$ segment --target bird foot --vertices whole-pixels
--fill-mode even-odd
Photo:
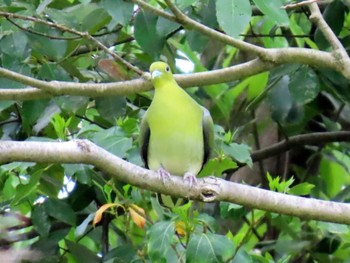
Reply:
[[[159,168],[157,172],[158,172],[158,175],[161,180],[162,180],[163,184],[164,184],[167,182],[165,181],[171,179],[170,174],[170,173],[163,168]]]
[[[188,181],[189,183],[190,188],[192,188],[192,186],[197,184],[197,180],[195,175],[189,172],[186,172],[184,175],[184,181]]]

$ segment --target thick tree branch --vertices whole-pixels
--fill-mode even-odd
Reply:
[[[311,219],[339,223],[350,224],[350,204],[319,200],[283,194],[261,189],[254,187],[227,181],[218,178],[208,177],[203,179],[199,179],[197,184],[190,189],[188,184],[184,181],[182,177],[172,176],[168,182],[164,184],[157,173],[142,168],[127,162],[115,156],[87,140],[75,140],[77,141],[59,142],[26,142],[0,141],[0,163],[19,161],[36,162],[59,163],[80,163],[91,164],[117,179],[144,189],[180,197],[186,197],[206,202],[217,201],[226,201],[235,203],[272,212],[294,216],[306,219]]]
[[[255,162],[272,157],[273,156],[283,153],[293,148],[308,145],[316,145],[328,143],[341,141],[346,142],[350,142],[350,131],[341,131],[337,132],[322,132],[306,134],[299,135],[291,137],[287,140],[284,140],[269,147],[260,150],[254,151],[251,155],[253,162]]]
[[[238,39],[233,38],[225,34],[204,25],[192,19],[184,14],[175,6],[171,0],[164,0],[174,14],[174,16],[170,16],[167,12],[160,10],[141,0],[131,0],[142,8],[154,13],[167,19],[174,21],[174,17],[176,21],[184,26],[184,28],[191,30],[195,30],[213,39],[217,40],[246,52],[256,55],[264,61],[266,61],[277,64],[290,63],[297,63],[306,64],[311,66],[324,67],[330,67],[344,75],[346,78],[350,79],[350,67],[345,67],[349,62],[347,57],[344,57],[342,53],[341,56],[342,60],[340,64],[339,58],[334,56],[331,53],[303,48],[276,48],[268,49],[251,44]],[[318,4],[310,4],[314,6]],[[324,21],[323,17],[320,18]]]
[[[48,82],[35,79],[0,67],[0,76],[10,79],[35,88],[15,89],[0,89],[0,100],[25,100],[47,98],[62,95],[71,95],[95,97],[101,96],[120,95],[128,95],[150,90],[152,87],[151,82],[145,78],[141,78],[129,81],[109,83],[79,83],[55,81]],[[240,79],[269,70],[274,67],[274,64],[262,62],[261,60],[257,59],[251,61],[223,69],[189,74],[175,74],[175,78],[181,87],[186,88],[196,86],[202,86],[232,81]]]

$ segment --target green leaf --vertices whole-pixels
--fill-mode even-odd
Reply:
[[[76,261],[76,262],[93,263],[101,263],[101,258],[100,258],[94,253],[86,247],[80,244],[66,239],[65,242],[69,251],[73,257]]]
[[[245,79],[248,90],[247,96],[250,100],[255,98],[259,96],[264,90],[266,87],[268,82],[269,72],[264,72],[249,77],[246,79]]]
[[[278,176],[274,178],[273,179],[269,172],[267,172],[267,177],[269,185],[269,189],[272,191],[274,191],[278,189],[278,188],[280,177]]]
[[[45,210],[47,214],[56,219],[63,222],[74,226],[76,223],[76,215],[72,208],[64,201],[59,199],[55,199],[49,198],[44,203]]]
[[[16,194],[12,202],[13,205],[18,205],[23,199],[27,197],[31,194],[35,192],[38,186],[40,178],[44,169],[39,169],[36,171],[30,176],[29,181],[27,184],[19,184],[16,188]]]
[[[228,170],[229,169],[233,169],[238,167],[236,162],[233,161],[229,158],[214,158],[216,159],[212,159],[207,162],[198,176],[199,178],[210,175],[214,175],[220,177],[224,171]]]
[[[165,39],[164,36],[159,36],[157,32],[157,24],[158,16],[152,13],[143,10],[137,14],[134,25],[135,29],[134,35],[137,42],[145,52],[149,53],[152,57],[158,57],[162,50],[165,43]]]
[[[53,41],[49,39],[46,37],[28,33],[27,36],[29,40],[29,42],[34,52],[41,56],[45,56],[49,58],[54,60],[59,59],[63,57],[66,51],[67,47],[67,41],[65,40],[57,40]],[[46,35],[60,36],[60,34],[53,30],[41,29],[39,29],[35,28],[35,30],[41,33],[48,34]]]
[[[290,93],[289,89],[288,88],[289,82],[289,78],[288,76],[284,76],[278,80],[270,91],[268,92],[267,97],[267,101],[271,111],[272,118],[276,121],[282,123],[287,119],[288,115],[292,108],[294,103],[294,100]]]
[[[110,122],[110,123],[114,124],[119,116],[121,116],[125,115],[126,109],[126,101],[125,97],[117,96],[108,96],[106,97],[96,98],[95,102],[96,104],[96,108],[102,117]]]
[[[0,40],[0,50],[4,53],[9,55],[20,59],[24,59],[29,55],[28,42],[27,36],[22,31],[18,31],[4,37]]]
[[[96,200],[96,194],[93,186],[91,186],[77,182],[76,181],[73,191],[69,193],[68,202],[73,210],[76,211],[80,211],[90,205],[92,201]],[[98,209],[93,206],[92,204],[93,209],[94,210],[90,212],[94,212]]]
[[[232,143],[228,145],[223,143],[222,148],[224,152],[224,153],[230,156],[235,160],[240,163],[245,163],[250,166],[252,166],[252,160],[250,155],[250,151],[251,149],[248,145],[244,144],[243,144]]]
[[[253,0],[257,7],[268,17],[272,20],[279,26],[289,26],[289,20],[288,15],[285,9],[282,9],[283,4],[281,0],[272,0],[274,1],[268,0]]]
[[[54,164],[49,166],[43,171],[43,172],[40,179],[40,184],[38,188],[41,193],[47,196],[52,197],[57,197],[63,186],[63,183],[65,174],[62,166],[58,164]]]
[[[173,212],[178,215],[180,219],[184,221],[188,221],[189,219],[188,215],[190,214],[188,212],[190,208],[191,210],[192,205],[192,201],[189,201],[183,205],[178,206],[173,208]]]
[[[35,123],[50,101],[46,100],[30,100],[32,101],[27,101],[23,102],[21,113],[22,119],[23,128],[27,133],[31,133],[31,128]]]
[[[169,20],[162,17],[159,17],[156,23],[156,31],[158,36],[166,37],[166,36],[180,27],[180,25],[179,24]]]
[[[147,248],[148,254],[152,262],[171,262],[166,260],[170,257],[174,252],[171,245],[172,245],[175,234],[174,223],[169,221],[162,221],[154,224],[149,230],[147,234],[148,238]]]
[[[133,262],[133,259],[136,253],[134,246],[130,244],[124,244],[126,245],[121,245],[109,251],[104,257],[104,262],[110,262],[108,261],[112,259],[115,261],[109,261],[112,262],[121,262],[119,263],[128,262]]]
[[[90,184],[92,175],[94,174],[92,170],[93,166],[84,164],[64,164],[62,165],[64,168],[66,176],[71,176],[69,177],[75,176],[80,183],[85,184]]]
[[[315,185],[305,182],[303,183],[301,183],[291,188],[288,192],[290,194],[302,196],[300,195],[306,195],[310,194],[311,190],[315,187]]]
[[[322,158],[320,165],[320,175],[322,179],[324,182],[325,193],[330,197],[332,197],[336,195],[343,188],[345,184],[348,184],[349,177],[347,172],[345,168],[337,162],[331,161],[326,158]],[[338,178],[335,181],[334,178]]]
[[[245,29],[249,22],[251,17],[252,12],[251,7],[249,0],[221,0],[216,2],[216,14],[218,22],[223,30],[229,35],[233,37],[238,37],[241,32]]]
[[[10,70],[14,72],[28,76],[31,76],[31,71],[30,67],[26,64],[23,64],[21,60],[9,55],[5,54],[1,54],[1,61],[2,67]],[[25,87],[27,86],[19,82],[6,78],[0,77],[0,88],[9,89],[20,89]]]
[[[242,218],[242,216],[246,214],[246,208],[240,205],[234,204],[227,202],[220,202],[220,216],[225,219],[229,219],[236,220]]]
[[[275,191],[283,193],[285,193],[289,192],[290,188],[294,181],[294,178],[292,177],[287,180],[288,181],[283,180],[278,176],[277,176],[273,178],[272,177],[268,171],[267,174],[267,178],[269,183],[269,187],[271,191]]]
[[[51,227],[51,223],[43,205],[41,204],[34,206],[34,210],[33,208],[31,219],[34,227],[42,237],[47,237],[49,233]]]
[[[105,10],[102,8],[96,8],[84,18],[83,22],[83,26],[84,30],[89,32],[90,34],[94,34],[98,32],[99,30],[107,25],[110,20],[110,19],[106,14]]]
[[[125,26],[128,24],[131,19],[132,14],[134,5],[130,2],[123,0],[103,0],[102,3],[103,7],[112,18],[113,23],[114,21],[114,26],[118,24]]]
[[[266,17],[260,22],[259,23],[258,32],[265,35],[271,35],[273,36],[277,34],[282,35],[283,35],[283,32],[280,27],[277,27],[274,21],[270,19],[268,18],[270,17]],[[280,48],[289,47],[289,43],[285,37],[263,37],[261,40],[266,48]]]
[[[13,199],[16,194],[16,188],[20,181],[18,177],[9,173],[8,177],[3,185],[1,189],[1,195],[0,195],[3,201],[5,201]],[[0,173],[0,175],[2,178],[2,183],[5,178],[4,179],[4,174]]]
[[[176,6],[181,9],[184,9],[192,5],[197,1],[195,0],[176,0],[175,3],[176,1]]]
[[[101,147],[107,150],[113,154],[118,156],[123,158],[126,154],[128,150],[132,148],[132,140],[131,138],[126,136],[124,132],[118,127],[112,127],[112,128],[98,132],[91,138],[93,142],[97,144]]]
[[[15,104],[15,101],[0,101],[0,112],[1,112],[6,109]]]
[[[255,262],[255,261],[253,261],[252,257],[248,254],[244,248],[245,247],[241,247],[235,255],[233,260],[229,263],[237,263],[248,262],[250,263]],[[256,262],[263,263],[265,262],[265,261],[256,261]],[[269,262],[266,259],[266,263],[270,263],[273,261]]]
[[[75,113],[75,114],[82,110],[85,110],[86,107],[89,102],[89,98],[88,97],[78,96],[60,96],[54,98],[55,103],[64,111],[70,113]]]
[[[329,232],[333,234],[342,235],[347,235],[349,232],[349,228],[347,225],[334,223],[324,222],[318,222],[317,224],[319,228],[326,232]]]
[[[65,70],[60,66],[55,63],[44,63],[46,64],[42,65],[38,73],[38,78],[45,80],[54,80],[69,81],[73,80],[71,78]]]
[[[189,45],[193,51],[202,52],[203,52],[206,47],[207,47],[209,40],[209,38],[205,35],[204,35],[197,31],[193,30],[186,32],[187,40],[187,41]]]
[[[59,115],[60,111],[60,109],[52,99],[47,106],[41,113],[39,117],[36,122],[36,123],[33,127],[33,131],[36,135],[37,134],[43,129],[48,126],[50,122],[54,120],[55,115],[57,119],[62,119],[60,120],[64,121],[62,117]],[[66,137],[62,134],[59,134],[63,136],[62,137],[61,139],[63,139]],[[61,128],[63,127],[62,125]]]
[[[189,242],[187,247],[186,256],[186,262],[189,263],[205,262],[208,263],[217,263],[226,262],[233,256],[234,252],[234,248],[233,244],[229,241],[227,237],[211,233],[204,233],[200,234],[192,234]]]
[[[62,140],[63,141],[67,139],[66,136],[67,126],[69,125],[70,119],[71,118],[69,118],[66,123],[65,119],[58,114],[55,114],[52,118],[51,123],[54,129],[58,139]]]
[[[288,85],[290,93],[298,104],[304,104],[308,103],[316,98],[320,90],[320,85],[318,77],[314,71],[310,67],[306,66],[301,66],[297,71],[290,74],[290,80]]]

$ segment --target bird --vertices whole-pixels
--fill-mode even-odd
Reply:
[[[153,99],[149,107],[145,113],[140,125],[140,152],[146,168],[158,172],[164,183],[166,178],[170,175],[184,176],[184,180],[189,182],[190,187],[197,183],[196,177],[210,157],[213,149],[214,141],[214,126],[212,118],[209,111],[198,103],[184,90],[179,86],[175,80],[168,64],[159,61],[151,64],[150,68],[151,80],[155,90]]]

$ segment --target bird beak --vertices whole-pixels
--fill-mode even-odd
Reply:
[[[154,70],[151,74],[151,78],[154,79],[155,79],[161,76],[162,74],[162,72],[158,70]]]

